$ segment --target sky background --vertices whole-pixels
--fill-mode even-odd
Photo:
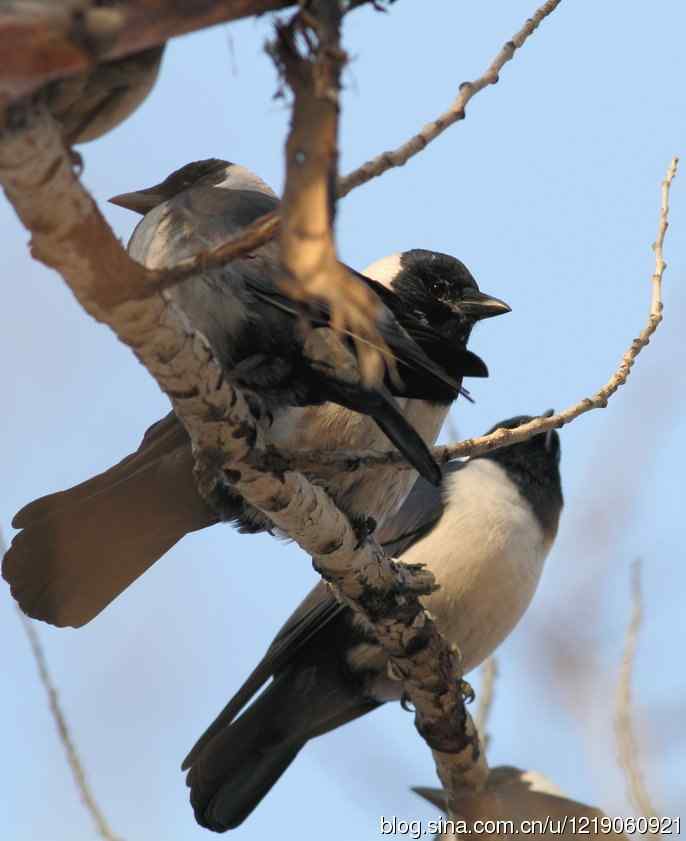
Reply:
[[[460,403],[453,415],[461,436],[477,435],[503,417],[566,407],[604,384],[647,317],[661,180],[672,155],[686,152],[686,6],[682,1],[579,0],[561,5],[502,72],[499,84],[477,95],[466,117],[407,165],[357,190],[340,204],[337,230],[342,259],[359,268],[388,253],[418,246],[453,253],[467,263],[484,289],[509,301],[513,314],[477,327],[470,346],[488,362],[491,378],[469,383],[477,404]],[[683,445],[686,434],[683,321],[686,310],[686,172],[674,182],[666,256],[664,324],[607,410],[586,415],[562,431],[562,467],[566,506],[559,535],[531,610],[500,652],[489,762],[542,770],[570,796],[597,804],[613,815],[629,814],[611,732],[614,696],[629,607],[629,573],[633,559],[642,558],[646,614],[636,667],[636,712],[646,780],[662,813],[686,818],[684,542]],[[127,841],[189,841],[211,837],[194,823],[179,761],[248,673],[286,617],[316,579],[305,554],[265,536],[238,536],[226,525],[189,536],[97,619],[80,631],[38,627],[64,708],[94,791],[116,834]],[[0,377],[5,386],[1,458],[0,524],[9,538],[15,510],[37,496],[72,485],[118,461],[137,446],[144,429],[167,411],[167,401],[131,353],[83,312],[58,277],[29,258],[26,233],[3,200],[0,215],[5,300],[0,318]],[[84,179],[121,239],[127,240],[138,217],[104,203],[112,194],[152,185],[188,161],[217,155],[246,165],[280,190],[288,109],[275,95],[277,78],[263,47],[273,24],[268,17],[215,28],[172,41],[153,94],[133,117],[105,138],[83,147]],[[347,18],[344,41],[352,60],[344,74],[341,172],[406,139],[450,104],[461,81],[478,76],[534,9],[532,0],[465,4],[445,0],[401,1],[384,15],[365,7]],[[289,838],[341,840],[377,838],[379,816],[434,817],[435,811],[408,791],[410,785],[435,785],[431,754],[413,729],[412,717],[393,704],[308,745],[265,801],[235,835],[238,839]],[[3,583],[0,592],[1,835],[12,841],[90,841],[96,834],[75,790],[12,599]]]

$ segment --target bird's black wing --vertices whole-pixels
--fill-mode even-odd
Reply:
[[[396,363],[400,366],[404,386],[396,393],[422,399],[425,391],[433,398],[438,388],[442,393],[447,391],[454,400],[459,389],[456,381],[445,369],[430,358],[416,338],[397,319],[388,309],[382,299],[381,311],[376,323],[379,334],[388,347],[373,346],[383,354],[390,350]],[[294,317],[306,317],[313,326],[330,326],[330,311],[324,302],[312,301],[305,305],[295,302],[282,292],[278,291],[264,278],[251,273],[251,277],[244,279],[254,295],[261,300]],[[427,343],[440,343],[440,337],[428,327],[423,330]],[[368,339],[361,337],[350,330],[341,330],[350,338],[363,343],[369,343]],[[410,385],[416,381],[417,387]],[[467,352],[467,356],[475,356]],[[410,381],[410,371],[413,375]]]
[[[443,468],[443,484],[437,488],[419,476],[410,493],[397,513],[386,520],[375,536],[386,552],[395,557],[400,557],[415,543],[431,531],[440,519],[444,509],[444,495],[446,491],[446,479],[463,468],[466,462],[460,461],[453,461]]]

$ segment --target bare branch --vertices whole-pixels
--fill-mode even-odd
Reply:
[[[311,0],[303,11],[295,15],[287,25],[277,25],[277,41],[271,48],[271,52],[294,97],[291,127],[286,146],[286,181],[282,203],[281,260],[288,273],[287,290],[289,297],[303,301],[317,299],[328,302],[333,326],[349,331],[357,340],[364,374],[369,380],[378,379],[384,366],[379,353],[387,350],[375,327],[375,316],[379,307],[378,300],[364,283],[350,275],[337,258],[332,228],[335,214],[335,197],[332,191],[337,179],[340,72],[348,59],[340,44],[340,30],[343,12],[340,3],[326,0]]]
[[[49,708],[61,742],[75,783],[83,803],[92,818],[99,836],[106,841],[120,841],[111,829],[92,792],[65,717],[60,705],[58,692],[50,674],[43,648],[33,622],[25,616],[19,607],[15,605],[19,617],[27,637],[38,671],[40,681],[44,688],[48,699]],[[6,553],[7,547],[2,530],[0,530],[0,557]]]
[[[638,642],[642,621],[641,566],[640,560],[636,560],[632,568],[631,577],[632,611],[630,622],[628,626],[616,694],[615,711],[615,731],[619,763],[624,773],[630,802],[641,815],[648,817],[659,817],[646,788],[639,762],[639,748],[632,719],[632,680]]]
[[[561,0],[547,0],[501,50],[486,71],[474,81],[463,82],[460,86],[458,96],[449,109],[433,121],[425,125],[416,135],[394,150],[387,151],[368,161],[340,180],[338,186],[338,197],[344,197],[355,188],[381,175],[390,169],[404,165],[409,159],[420,152],[449,127],[466,116],[465,110],[468,103],[479,91],[486,87],[497,83],[503,66],[512,59],[517,49],[521,48],[543,20],[557,8]]]
[[[647,324],[624,354],[617,369],[605,385],[592,396],[583,399],[557,414],[539,417],[514,429],[499,429],[490,434],[435,448],[433,454],[439,463],[444,464],[456,458],[474,456],[526,440],[535,435],[567,424],[591,410],[606,408],[608,401],[628,379],[636,358],[647,345],[662,320],[662,281],[666,264],[663,254],[664,239],[669,223],[669,193],[680,160],[676,157],[671,161],[661,187],[661,205],[657,238],[652,247],[655,254],[655,270],[651,277],[651,300]],[[336,452],[306,451],[295,453],[256,450],[249,456],[253,465],[279,463],[281,469],[308,470],[330,470],[351,472],[364,468],[394,464],[406,469],[411,468],[399,452],[358,452],[340,451]]]
[[[169,269],[147,270],[145,282],[136,295],[139,299],[173,287],[195,274],[224,266],[229,262],[250,252],[269,241],[280,231],[281,217],[279,212],[273,211],[262,216],[215,248],[187,258],[179,262],[173,267]]]

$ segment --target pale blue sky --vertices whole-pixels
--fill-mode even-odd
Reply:
[[[472,100],[467,117],[406,166],[357,190],[340,205],[338,232],[342,257],[358,268],[392,251],[420,246],[454,253],[468,264],[484,289],[509,301],[513,314],[477,328],[471,346],[488,361],[492,378],[469,384],[478,403],[453,412],[461,433],[475,435],[503,417],[564,407],[603,384],[646,319],[661,180],[671,155],[686,151],[685,5],[679,0],[566,1],[504,70],[499,84]],[[665,814],[684,814],[684,592],[684,362],[686,173],[676,180],[666,252],[665,322],[626,386],[605,411],[587,415],[562,432],[566,512],[534,606],[501,652],[490,760],[544,771],[572,796],[627,814],[615,761],[610,718],[628,608],[629,567],[635,557],[644,559],[645,621],[637,665],[636,689],[647,780]],[[242,681],[288,613],[314,580],[308,559],[293,547],[217,527],[187,538],[95,622],[80,630],[39,629],[92,785],[117,834],[128,841],[209,839],[194,823],[179,763],[195,739]],[[128,350],[82,312],[58,277],[29,259],[24,232],[5,202],[0,205],[6,299],[0,334],[0,376],[8,392],[0,453],[5,480],[0,499],[0,522],[8,535],[13,512],[34,497],[75,483],[118,460],[137,445],[143,430],[166,411],[165,399]],[[83,147],[85,182],[100,202],[121,191],[148,186],[189,160],[218,155],[247,165],[280,190],[288,109],[275,94],[274,68],[262,48],[271,24],[265,19],[212,29],[171,43],[155,93],[133,118],[102,140]],[[365,8],[348,18],[344,39],[353,59],[346,72],[341,146],[343,171],[404,140],[448,105],[462,80],[476,77],[534,9],[531,0],[471,4],[402,0],[386,16]],[[407,788],[436,782],[430,755],[399,706],[390,706],[309,745],[236,837],[247,840],[274,837],[344,841],[377,837],[379,815],[434,816]],[[0,633],[4,654],[0,698],[4,756],[0,824],[11,841],[88,841],[96,835],[76,793],[8,590],[0,589]],[[117,233],[126,240],[136,221],[131,213],[102,204]]]

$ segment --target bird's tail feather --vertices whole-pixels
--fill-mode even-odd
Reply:
[[[103,473],[69,490],[46,496],[26,506],[15,518],[12,524],[23,529],[15,537],[3,561],[2,573],[22,609],[30,616],[60,626],[81,626],[93,618],[187,533],[216,522],[217,518],[197,492],[193,475],[193,460],[183,429],[175,422],[180,431],[162,428],[159,435],[147,435],[138,451]]]
[[[425,441],[406,419],[394,403],[391,397],[379,403],[373,414],[374,420],[383,432],[419,473],[425,479],[435,486],[440,486],[442,478],[442,472]]]
[[[301,663],[277,676],[252,705],[234,721],[221,729],[198,751],[193,750],[186,783],[191,788],[190,798],[199,825],[219,832],[236,827],[248,817],[288,767],[308,740],[350,721],[377,707],[378,703],[367,699],[350,679],[341,674],[335,653],[331,650],[321,651],[317,649],[307,656],[307,664]]]
[[[218,832],[237,827],[251,813],[291,763],[308,739],[306,721],[293,702],[295,686],[289,686],[281,679],[276,679],[237,720],[220,730],[196,756],[187,775],[187,784],[191,790],[190,797],[197,822],[204,827]]]

